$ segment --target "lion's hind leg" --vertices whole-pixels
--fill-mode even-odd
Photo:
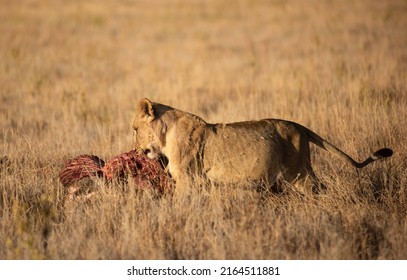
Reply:
[[[311,166],[311,165],[308,161],[303,167],[298,174],[296,179],[295,180],[295,185],[300,188],[307,190],[305,191],[311,190],[313,194],[317,194],[322,192],[326,190],[326,186],[319,180]]]

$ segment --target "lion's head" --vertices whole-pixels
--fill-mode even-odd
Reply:
[[[143,98],[138,102],[136,110],[136,117],[133,124],[134,134],[134,148],[147,154],[149,158],[157,158],[162,154],[162,150],[165,145],[165,137],[167,130],[167,124],[163,121],[165,113],[174,108],[163,105],[154,103],[146,98]]]

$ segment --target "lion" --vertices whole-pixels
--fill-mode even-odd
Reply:
[[[136,117],[133,124],[135,149],[143,152],[151,158],[156,158],[165,156],[168,161],[168,170],[175,181],[177,188],[191,186],[196,178],[203,178],[208,181],[216,184],[255,183],[263,182],[272,187],[282,182],[296,183],[305,181],[308,177],[314,186],[320,184],[311,166],[309,142],[311,142],[341,158],[354,167],[361,168],[377,160],[389,157],[394,153],[390,148],[379,149],[362,162],[358,162],[342,151],[309,129],[295,122],[278,119],[266,119],[223,124],[214,124],[208,123],[198,116],[143,98],[138,102],[136,110]]]

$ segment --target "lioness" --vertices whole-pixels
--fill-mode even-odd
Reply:
[[[361,168],[378,159],[389,157],[393,154],[391,149],[385,148],[378,150],[364,161],[359,163],[333,145],[302,125],[290,121],[274,119],[267,119],[226,124],[213,124],[207,123],[198,116],[161,104],[152,102],[145,97],[138,102],[136,110],[136,118],[134,122],[134,136],[135,148],[144,151],[151,159],[163,155],[167,157],[169,171],[176,182],[177,188],[181,186],[188,187],[196,178],[201,177],[215,183],[265,182],[272,186],[281,180],[294,183],[310,177],[312,182],[317,182],[316,178],[310,163],[310,156],[309,141],[340,157],[356,168]]]

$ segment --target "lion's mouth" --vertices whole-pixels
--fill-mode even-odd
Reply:
[[[147,149],[149,148],[143,150],[143,154],[147,156],[148,158],[152,159],[156,159],[160,157],[160,153],[158,153],[155,151],[151,149]]]
[[[146,155],[149,155],[147,154],[151,153],[151,149],[145,149],[141,151]]]
[[[142,154],[146,156],[151,152],[151,149],[133,148],[135,149],[133,150],[140,154]]]

